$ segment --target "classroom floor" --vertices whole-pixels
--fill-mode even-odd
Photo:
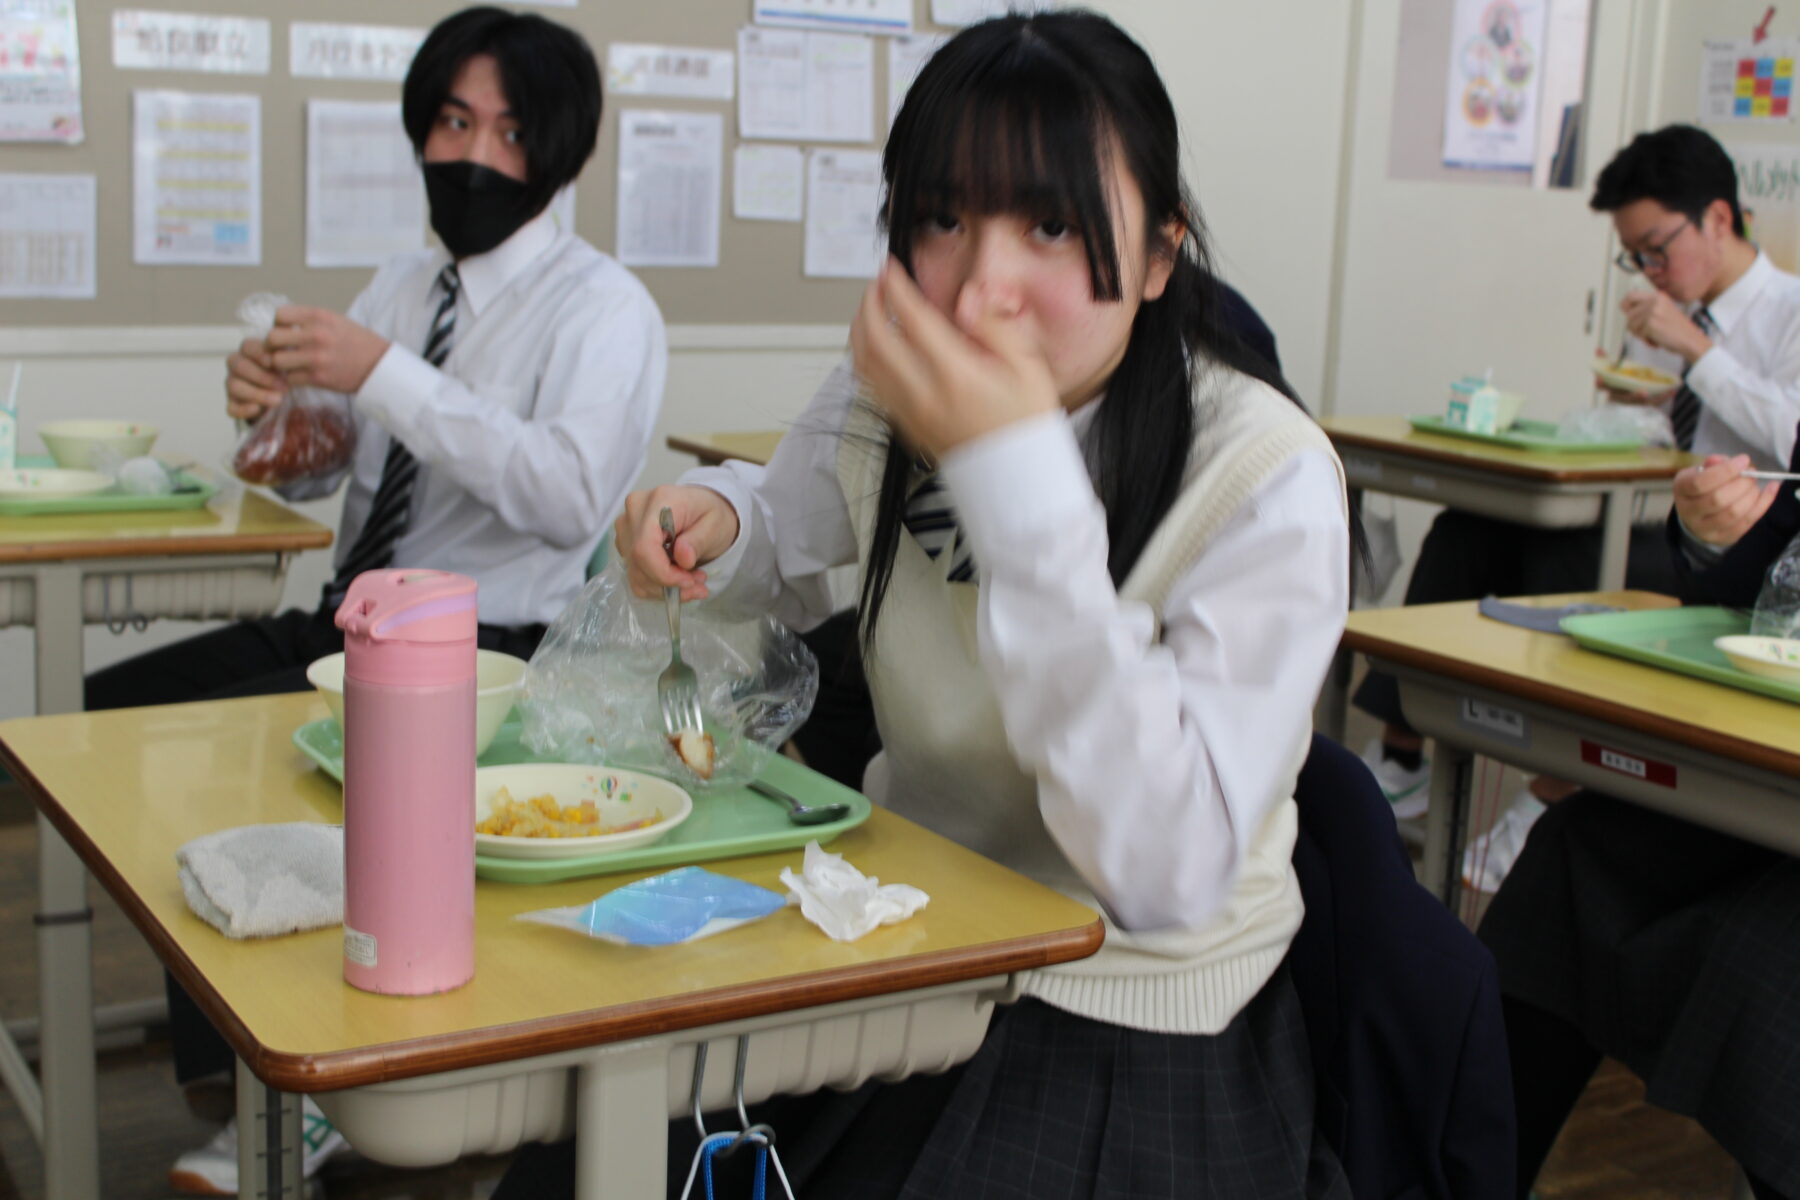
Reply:
[[[1647,1106],[1636,1078],[1609,1061],[1591,1083],[1538,1185],[1540,1200],[1727,1200],[1734,1173],[1729,1158],[1693,1123]],[[230,1109],[222,1090],[185,1105],[172,1081],[167,1042],[156,1033],[147,1041],[107,1050],[101,1062],[102,1194],[110,1200],[160,1200],[170,1194],[164,1175],[175,1155],[209,1138]],[[35,828],[29,804],[15,785],[0,784],[0,959],[16,965],[0,975],[0,1014],[10,1020],[35,1014],[37,1007],[30,915],[35,895]],[[476,1159],[429,1171],[401,1171],[351,1157],[328,1165],[311,1194],[331,1200],[486,1200],[504,1168],[504,1159]],[[160,994],[162,971],[119,909],[95,886],[95,986],[99,1004],[119,1003]],[[44,1195],[41,1156],[9,1095],[0,1094],[0,1200],[38,1200]],[[1497,795],[1509,796],[1516,779],[1495,783]]]

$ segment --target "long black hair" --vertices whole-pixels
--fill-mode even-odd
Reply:
[[[1243,343],[1219,319],[1220,284],[1211,269],[1202,217],[1180,177],[1177,115],[1151,60],[1129,36],[1101,15],[1077,10],[997,17],[958,32],[922,68],[897,116],[884,153],[882,214],[891,253],[910,270],[914,234],[920,220],[948,208],[982,214],[1022,212],[1067,221],[1084,239],[1093,297],[1118,302],[1124,277],[1107,182],[1112,155],[1118,155],[1142,192],[1148,253],[1173,256],[1173,272],[1160,298],[1142,304],[1094,425],[1098,494],[1106,512],[1111,578],[1121,584],[1181,489],[1195,429],[1194,374],[1218,364],[1254,377],[1296,399],[1275,368]],[[915,455],[890,434],[861,598],[863,647],[867,656],[893,569]],[[1159,244],[1171,222],[1185,228],[1177,245]]]

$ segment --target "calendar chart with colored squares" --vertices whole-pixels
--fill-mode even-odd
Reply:
[[[1793,95],[1794,75],[1794,58],[1790,56],[1763,55],[1756,57],[1746,57],[1738,59],[1734,86],[1732,115],[1738,118],[1790,118]]]

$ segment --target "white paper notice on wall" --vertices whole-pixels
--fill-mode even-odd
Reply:
[[[74,0],[0,0],[0,141],[41,141],[71,144],[82,142],[84,134],[80,89],[80,60]]]
[[[1047,10],[1056,7],[1055,0],[931,0],[931,19],[936,24],[961,27],[1008,13],[1024,13]]]
[[[261,75],[270,73],[270,23],[267,19],[141,10],[118,10],[113,13],[113,66],[126,69],[170,70]]]
[[[948,36],[935,33],[891,38],[888,43],[888,123],[891,128],[908,90],[925,63],[948,40]]]
[[[733,97],[734,57],[732,51],[631,43],[612,43],[607,50],[606,90],[613,94],[669,96],[696,99],[729,100]]]
[[[754,0],[753,19],[757,24],[875,33],[905,33],[912,29],[913,0]]]
[[[423,248],[425,244],[425,196],[412,145],[404,131],[398,102],[363,102],[311,99],[307,106],[306,183],[306,266],[319,268],[378,266],[394,255]]]
[[[402,81],[427,31],[423,28],[298,22],[289,23],[289,71],[293,77]]]
[[[723,119],[720,114],[628,109],[620,114],[616,251],[619,262],[634,266],[713,267],[719,264],[722,177]]]
[[[260,97],[253,95],[205,94],[141,89],[134,93],[134,261],[140,264],[255,265],[261,262],[261,200]]]
[[[881,155],[872,151],[818,150],[811,153],[808,162],[804,246],[804,274],[809,277],[832,278],[874,278],[882,260],[883,248],[876,222],[881,180]]]
[[[1710,41],[1703,43],[1700,73],[1699,119],[1706,123],[1788,124],[1796,119],[1795,66],[1800,60],[1800,38],[1787,37],[1750,41]]]
[[[1530,171],[1534,160],[1538,127],[1538,100],[1542,84],[1548,0],[1454,0],[1449,68],[1447,73],[1442,160],[1445,166],[1474,169]]]
[[[799,147],[754,145],[739,145],[734,149],[733,178],[734,216],[739,219],[797,222],[802,218],[803,204],[804,156]]]
[[[865,142],[873,140],[873,39],[859,35],[837,35],[799,31],[745,28],[739,34],[739,126],[742,137],[798,141]]]
[[[96,297],[95,249],[96,245],[96,176],[80,174],[0,174],[0,297],[88,299]]]

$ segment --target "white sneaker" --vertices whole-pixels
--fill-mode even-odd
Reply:
[[[1464,884],[1483,892],[1496,892],[1522,850],[1530,829],[1547,807],[1527,789],[1522,789],[1489,830],[1471,841],[1465,849],[1462,870]]]
[[[1392,759],[1385,757],[1380,739],[1376,737],[1367,744],[1361,756],[1380,785],[1397,820],[1415,819],[1423,815],[1429,807],[1429,793],[1426,786],[1430,777],[1430,758],[1421,754],[1420,767],[1408,769]]]
[[[231,1196],[238,1194],[238,1128],[233,1118],[204,1146],[181,1155],[170,1169],[168,1182],[180,1195]],[[302,1097],[303,1178],[311,1179],[327,1161],[349,1149],[348,1143],[323,1114],[311,1097]]]

